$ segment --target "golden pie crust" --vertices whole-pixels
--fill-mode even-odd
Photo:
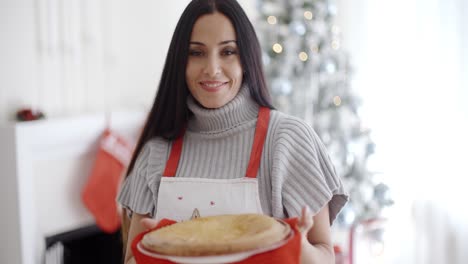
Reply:
[[[176,256],[201,256],[218,255],[234,253],[252,250],[269,246],[279,242],[286,238],[291,231],[290,226],[268,216],[259,214],[241,214],[239,215],[223,215],[197,218],[167,226],[145,234],[141,242],[142,246],[146,249],[160,254]]]

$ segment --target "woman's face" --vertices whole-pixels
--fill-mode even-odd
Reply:
[[[233,99],[240,89],[242,83],[243,71],[240,60],[238,47],[237,47],[235,30],[229,19],[221,13],[216,12],[212,14],[201,16],[195,23],[192,31],[189,49],[189,53],[188,62],[186,70],[186,81],[189,89],[194,98],[205,108],[218,108],[223,106]]]

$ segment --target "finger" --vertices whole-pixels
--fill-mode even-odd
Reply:
[[[309,229],[313,227],[314,223],[314,220],[312,212],[311,213],[310,209],[308,209],[308,215],[307,217],[309,221]]]
[[[151,229],[157,226],[157,221],[153,219],[149,218],[142,218],[140,222],[145,229]]]
[[[313,225],[313,219],[312,215],[308,206],[304,206],[302,209],[301,216],[298,224],[300,228],[301,232],[306,233],[310,230]]]
[[[301,212],[301,214],[299,224],[301,228],[305,228],[306,222],[307,221],[306,216],[307,207],[305,206],[303,206]]]
[[[302,207],[301,218],[301,222],[304,224],[306,224],[310,222],[311,215],[310,210],[308,206],[304,206]]]
[[[306,209],[306,216],[308,229],[311,229],[314,223],[314,221],[313,216],[308,206]]]

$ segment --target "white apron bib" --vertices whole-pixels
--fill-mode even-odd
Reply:
[[[175,176],[179,160],[182,152],[183,138],[183,134],[173,142],[171,152],[159,187],[157,208],[156,209],[156,220],[158,221],[165,218],[177,221],[183,221],[194,217],[205,216],[210,216],[223,214],[262,213],[258,189],[258,181],[256,177],[260,163],[264,143],[268,127],[270,110],[265,107],[260,107],[256,128],[255,135],[246,176],[241,178],[233,179],[184,178]]]

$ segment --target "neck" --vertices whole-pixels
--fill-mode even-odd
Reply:
[[[191,131],[206,133],[213,133],[225,131],[237,126],[243,123],[248,122],[257,118],[259,106],[251,97],[247,87],[243,86],[235,97],[225,105],[219,108],[213,109],[204,108],[190,95],[187,102],[189,108],[194,115],[189,121],[188,128]]]

